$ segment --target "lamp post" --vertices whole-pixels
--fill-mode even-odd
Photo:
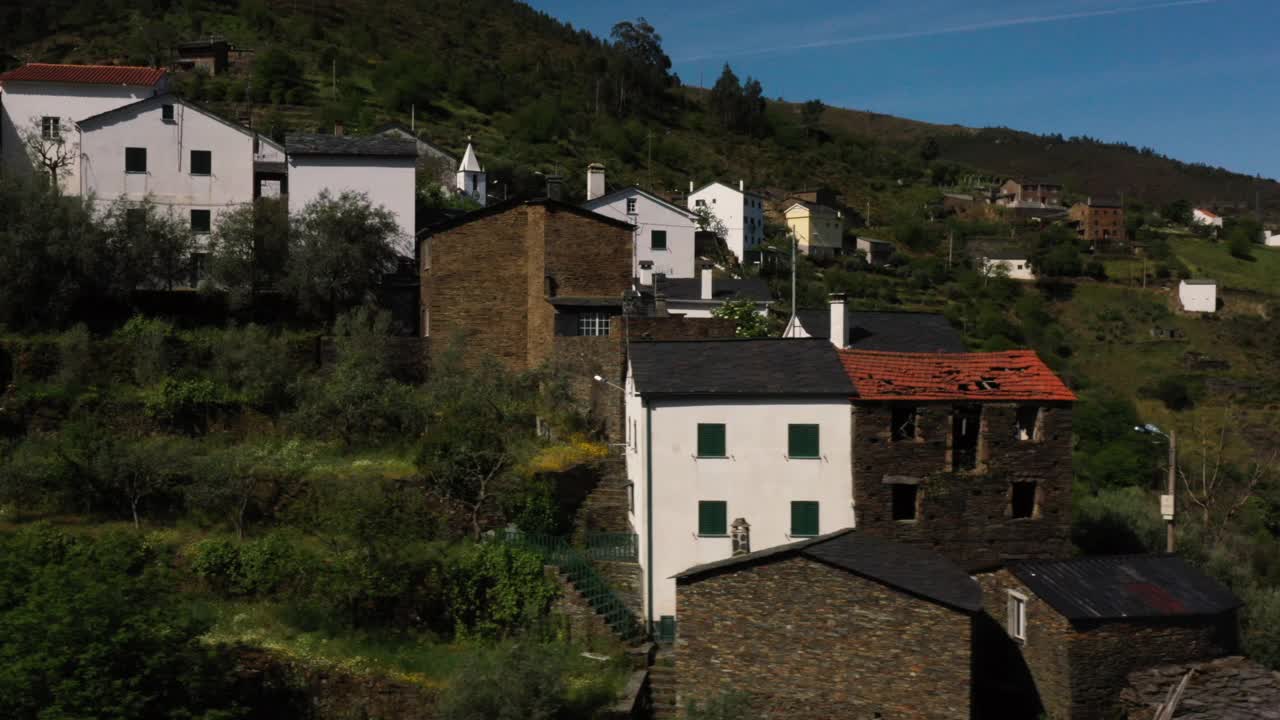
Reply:
[[[1171,430],[1166,434],[1158,426],[1149,423],[1142,426],[1135,426],[1134,430],[1141,433],[1157,435],[1166,439],[1168,443],[1168,466],[1167,493],[1161,496],[1161,513],[1167,524],[1167,534],[1166,551],[1172,554],[1175,550],[1175,530],[1174,526],[1176,483],[1176,430]]]

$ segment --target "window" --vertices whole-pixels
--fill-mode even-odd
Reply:
[[[703,536],[727,536],[727,503],[723,501],[699,501],[698,508],[698,535]]]
[[[917,519],[919,503],[919,486],[915,484],[898,483],[892,485],[892,520],[897,521],[913,521]]]
[[[1015,639],[1024,642],[1026,641],[1026,608],[1027,598],[1020,593],[1010,590],[1008,594],[1008,608],[1007,629],[1010,636]]]
[[[162,122],[174,122],[175,116],[174,105],[170,104],[164,104],[161,106],[162,114]]]
[[[791,525],[790,536],[815,536],[819,534],[819,503],[815,501],[792,501],[791,506]]]
[[[583,336],[606,336],[610,334],[610,318],[608,314],[600,312],[585,312],[578,315],[578,335]]]
[[[126,147],[125,152],[125,171],[128,173],[147,173],[147,153],[146,148],[134,148]]]
[[[1010,517],[1014,519],[1028,519],[1036,517],[1037,504],[1037,483],[1033,481],[1016,481],[1011,483],[1010,494]]]
[[[977,465],[977,455],[980,431],[981,413],[980,407],[972,406],[956,407],[953,414],[952,423],[952,471],[974,470]]]
[[[913,407],[893,407],[891,418],[891,438],[895,441],[916,439],[917,409]]]
[[[41,138],[47,140],[56,140],[60,138],[60,120],[58,117],[46,116],[41,118]]]
[[[636,198],[626,198],[626,214],[631,215],[636,214]]]
[[[819,432],[819,426],[815,424],[790,424],[788,428],[788,456],[792,458],[816,458],[820,457]]]
[[[714,424],[698,423],[697,428],[697,456],[701,458],[721,458],[726,457],[726,433],[724,424]]]
[[[190,160],[190,173],[193,175],[212,175],[212,170],[211,151],[199,150],[192,150]]]
[[[1025,406],[1018,408],[1016,418],[1016,430],[1015,435],[1018,440],[1023,441],[1028,441],[1037,439],[1037,432],[1038,422],[1040,415],[1040,408],[1037,406]]]
[[[211,226],[211,212],[208,210],[198,210],[194,209],[190,211],[191,231],[197,234],[209,234]]]
[[[667,232],[664,230],[651,230],[651,250],[667,250]]]

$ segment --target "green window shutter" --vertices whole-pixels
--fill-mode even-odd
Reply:
[[[819,534],[819,503],[815,501],[792,501],[791,506],[791,536],[815,536]]]
[[[819,433],[819,426],[815,424],[790,424],[788,428],[788,455],[793,458],[816,458],[820,456]]]
[[[697,456],[702,457],[726,457],[726,437],[724,424],[708,424],[700,423],[697,427]]]
[[[663,250],[667,249],[667,231],[663,230],[651,230],[651,249],[658,250]]]
[[[698,534],[704,536],[720,536],[727,535],[727,503],[723,501],[700,501],[698,509],[699,513],[699,525]]]

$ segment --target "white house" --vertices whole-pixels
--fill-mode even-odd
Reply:
[[[283,162],[284,147],[247,128],[168,94],[154,96],[80,120],[77,124],[82,164],[80,193],[93,195],[98,205],[105,206],[117,200],[140,201],[146,198],[187,222],[198,238],[211,232],[222,212],[251,203],[259,194],[258,157],[265,162]]]
[[[668,278],[654,271],[651,261],[640,261],[638,290],[647,301],[656,302],[658,294],[662,296],[667,314],[695,318],[711,318],[716,309],[729,300],[750,300],[755,304],[757,313],[766,317],[772,298],[767,282],[759,278],[715,278],[712,266],[708,263],[703,265],[697,278]]]
[[[1011,279],[1023,281],[1034,281],[1037,277],[1033,269],[1028,256],[1024,253],[1011,252],[994,253],[981,258],[981,264],[984,275],[992,275],[1001,271]]]
[[[1223,225],[1223,218],[1215,213],[1207,209],[1195,208],[1192,213],[1193,224],[1221,228]]]
[[[633,277],[639,277],[639,263],[645,261],[652,262],[652,272],[661,273],[670,278],[693,278],[695,274],[695,234],[697,216],[689,211],[671,204],[637,187],[624,188],[609,194],[603,194],[604,167],[594,164],[589,171],[587,202],[583,204],[584,208],[606,216],[630,223],[636,227],[633,258]],[[597,178],[599,183],[593,186],[592,180]]]
[[[1263,244],[1267,247],[1280,247],[1280,233],[1269,230],[1265,230],[1263,234]]]
[[[286,137],[289,189],[289,211],[296,214],[325,190],[333,196],[349,191],[365,194],[372,205],[384,207],[395,215],[399,228],[396,249],[405,258],[413,258],[416,227],[416,203],[415,170],[418,149],[413,141],[384,135],[357,137],[334,135],[292,134]]]
[[[451,192],[454,188],[456,176],[455,169],[459,164],[458,158],[444,149],[422,138],[414,129],[397,122],[392,122],[379,127],[372,132],[375,134],[386,135],[415,142],[418,153],[417,167],[428,177],[435,179],[441,189],[446,192]]]
[[[730,557],[729,526],[740,518],[749,523],[753,551],[853,526],[850,395],[854,391],[832,344],[825,340],[772,339],[632,342],[626,379],[627,471],[630,482],[630,520],[638,535],[644,590],[644,617],[651,625],[676,615],[675,575],[695,565]]]
[[[466,196],[471,198],[483,206],[487,204],[487,177],[479,161],[472,144],[468,142],[463,158],[458,167],[455,179],[457,191]]]
[[[736,189],[718,180],[695,190],[691,181],[687,204],[688,209],[695,212],[702,208],[707,208],[724,224],[727,233],[726,242],[729,248],[742,263],[749,262],[748,253],[754,253],[764,238],[764,197],[756,193],[745,191],[745,184],[740,180]]]
[[[1183,310],[1190,312],[1212,313],[1217,311],[1217,281],[1206,279],[1190,279],[1181,281],[1179,285],[1179,299]]]
[[[43,139],[52,141],[62,138],[69,161],[63,185],[65,192],[74,193],[80,188],[79,149],[76,145],[74,122],[166,91],[168,83],[166,72],[162,69],[143,67],[80,65],[63,65],[31,63],[0,75],[0,168],[25,175],[33,171],[24,142],[24,134],[38,132]]]

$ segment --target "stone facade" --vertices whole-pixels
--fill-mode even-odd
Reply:
[[[951,403],[916,403],[915,438],[893,439],[894,407],[905,408],[910,404],[855,402],[853,406],[853,489],[858,530],[902,542],[927,544],[969,571],[997,567],[1008,558],[1063,558],[1070,554],[1071,486],[1071,406],[1065,402],[1034,405],[992,403],[982,404],[974,470],[953,471],[953,416],[958,406]],[[894,484],[915,484],[917,497],[914,520],[894,519]],[[1015,484],[1034,482],[1034,508],[1029,517],[1014,517],[1013,496]],[[1035,432],[1024,440],[1017,437],[1018,415],[1037,407]]]
[[[1237,619],[1234,611],[1217,615],[1106,621],[1070,622],[1023,585],[1006,569],[978,576],[987,613],[1001,629],[1006,626],[1008,591],[1013,590],[1027,596],[1025,642],[1015,642],[1005,635],[1004,640],[1015,648],[1031,679],[1049,720],[1087,720],[1111,718],[1119,711],[1120,694],[1132,672],[1161,665],[1209,659],[1231,654],[1237,647]],[[1019,668],[1010,666],[1008,657],[1004,657],[1005,665],[998,670],[994,662],[983,668],[984,673],[1015,674]],[[978,682],[994,680],[989,675]]]
[[[793,556],[734,568],[678,583],[677,600],[680,623],[676,660],[680,704],[713,698],[728,690],[751,694],[764,717],[792,720],[837,718],[949,719],[970,718],[970,653],[973,616],[904,593],[872,580],[803,557]]]
[[[1117,204],[1096,203],[1092,201],[1087,203],[1078,203],[1069,210],[1069,218],[1078,223],[1078,233],[1081,238],[1092,246],[1105,247],[1110,244],[1123,243],[1127,240],[1127,231],[1125,221],[1125,211]]]
[[[1280,720],[1280,674],[1244,657],[1232,656],[1204,662],[1178,664],[1143,670],[1130,674],[1128,687],[1120,694],[1125,720],[1151,720],[1157,706],[1165,703],[1171,688],[1177,686],[1188,672],[1194,671],[1184,693],[1175,717],[1179,720],[1237,720],[1243,718],[1256,718],[1260,720]]]

